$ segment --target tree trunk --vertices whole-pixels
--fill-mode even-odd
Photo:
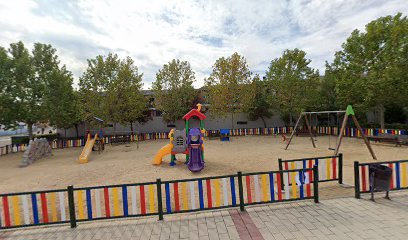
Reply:
[[[64,139],[62,139],[61,143],[63,149],[67,140],[66,139],[67,135],[66,132],[66,128],[64,128]]]
[[[231,120],[232,128],[230,129],[234,129],[234,112],[231,112]]]
[[[73,125],[75,126],[76,133],[76,137],[78,140],[79,136],[78,124]]]
[[[113,126],[114,124],[114,135],[116,138],[116,122],[114,122]]]
[[[263,116],[261,117],[260,117],[263,122],[264,126],[264,128],[267,128],[266,123],[266,122]]]
[[[293,117],[291,112],[290,111],[289,116],[290,117],[289,122],[290,126],[293,126],[293,118],[291,117]]]
[[[33,124],[31,123],[27,123],[27,128],[30,141],[31,140],[33,139]]]
[[[385,109],[383,105],[380,105],[378,109],[379,109],[379,115],[380,127],[381,129],[385,129],[385,116],[384,118]]]
[[[132,135],[134,131],[133,125],[133,121],[130,121],[130,128]]]
[[[45,128],[41,128],[42,136],[44,134]]]

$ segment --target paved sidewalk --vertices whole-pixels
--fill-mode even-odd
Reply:
[[[130,219],[126,220],[97,221],[88,223],[79,223],[78,229],[70,229],[68,225],[5,231],[0,232],[0,239],[22,239],[26,240],[37,239],[45,240],[52,239],[86,239],[90,240],[107,239],[407,239],[408,233],[408,191],[391,192],[392,202],[381,198],[383,194],[378,194],[376,203],[368,200],[368,195],[364,195],[365,199],[343,198],[324,200],[318,205],[310,201],[305,201],[277,204],[272,204],[247,208],[247,212],[242,213],[235,209],[220,211],[206,212],[195,214],[182,214],[170,216],[165,216],[165,221],[157,221],[157,218]]]

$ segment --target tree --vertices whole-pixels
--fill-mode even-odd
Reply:
[[[271,61],[269,68],[266,72],[266,78],[272,93],[270,96],[269,100],[271,104],[279,109],[281,116],[289,116],[290,125],[293,125],[293,119],[294,115],[313,107],[316,103],[318,98],[319,78],[319,71],[309,67],[311,60],[306,59],[306,52],[298,49],[292,50],[285,50],[282,56]]]
[[[326,61],[326,68],[325,75],[321,78],[320,89],[320,96],[321,98],[319,102],[320,102],[320,110],[329,110],[333,111],[339,109],[338,104],[337,98],[338,98],[336,90],[336,80],[335,76],[332,72],[329,64]]]
[[[405,107],[408,100],[408,95],[406,90],[408,87],[408,18],[399,13],[394,16],[388,16],[379,18],[371,22],[365,26],[365,32],[354,30],[351,35],[342,46],[342,50],[335,53],[335,58],[328,71],[336,77],[336,89],[339,103],[345,106],[350,103],[358,109],[367,111],[374,108],[379,112],[381,128],[384,128],[385,123],[384,114],[386,107],[390,105],[394,106]]]
[[[11,90],[12,84],[10,84],[10,76],[11,72],[10,70],[11,60],[9,56],[6,54],[8,53],[6,49],[2,47],[0,47],[0,87],[0,101],[0,123],[5,124],[13,122],[10,118],[13,116],[11,107],[13,102],[12,97],[10,92]]]
[[[29,135],[31,139],[33,135],[32,130],[33,124],[46,121],[46,110],[44,106],[44,101],[45,91],[47,83],[50,79],[50,75],[54,69],[58,69],[59,62],[55,50],[51,45],[38,43],[34,43],[34,48],[31,55],[22,42],[10,44],[8,51],[7,57],[4,56],[4,48],[1,54],[5,61],[1,61],[0,65],[2,65],[1,69],[6,69],[6,74],[2,73],[8,78],[2,80],[4,84],[4,89],[2,93],[1,108],[6,110],[2,114],[1,121],[9,128],[13,128],[20,122],[27,124]]]
[[[215,115],[224,116],[229,113],[231,117],[232,128],[234,128],[234,114],[240,112],[246,112],[255,95],[252,83],[251,75],[252,75],[249,69],[245,58],[237,53],[235,53],[227,58],[222,57],[216,60],[215,64],[213,66],[213,70],[209,78],[205,80],[210,108],[211,113]]]
[[[111,53],[106,57],[98,56],[94,59],[88,60],[88,67],[80,79],[79,83],[82,103],[83,101],[85,118],[90,120],[95,116],[114,123],[114,130],[116,130],[116,123],[130,123],[133,132],[133,122],[137,120],[142,114],[145,109],[146,105],[141,91],[143,74],[138,74],[138,69],[134,64],[133,60],[129,57],[123,60],[119,59],[117,55]]]
[[[152,89],[154,92],[156,108],[157,108],[163,112],[163,119],[167,122],[172,122],[182,118],[182,116],[190,110],[195,94],[193,84],[195,80],[195,74],[191,68],[190,63],[186,61],[182,61],[174,59],[168,63],[163,65],[162,69],[160,69],[156,75],[156,79],[152,84]]]
[[[248,115],[250,120],[254,121],[260,118],[263,122],[265,128],[267,127],[266,124],[265,118],[269,118],[273,116],[271,109],[272,108],[270,103],[268,100],[268,94],[269,92],[265,83],[265,82],[260,80],[259,75],[256,75],[253,79],[252,85],[253,83],[253,87],[255,91],[255,95],[252,102],[251,103],[248,110]]]
[[[142,79],[143,74],[138,74],[138,68],[134,64],[133,60],[128,56],[126,59],[120,62],[117,77],[112,83],[108,89],[107,94],[107,99],[110,107],[112,105],[112,114],[114,122],[123,123],[130,123],[131,132],[134,132],[133,123],[139,119],[147,109],[147,105],[141,90],[143,84]]]
[[[109,105],[106,97],[108,90],[117,77],[120,61],[117,55],[110,53],[106,58],[100,55],[93,59],[88,59],[88,66],[86,70],[80,78],[79,85],[79,90],[83,106],[85,119],[91,120],[94,117],[98,117],[108,121],[114,119],[113,113],[114,107]]]
[[[73,82],[73,78],[71,73],[64,66],[59,70],[54,70],[51,74],[50,80],[47,85],[47,89],[45,102],[45,106],[47,110],[47,114],[49,122],[52,125],[65,130],[65,138],[66,136],[66,129],[67,129],[78,124],[82,119],[81,109],[79,99],[72,86]]]

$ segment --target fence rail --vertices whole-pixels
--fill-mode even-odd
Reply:
[[[9,228],[24,227],[40,225],[44,225],[65,223],[69,223],[69,218],[67,215],[68,211],[67,196],[67,189],[61,189],[59,190],[33,192],[14,193],[6,194],[0,194],[2,200],[0,204],[0,208],[2,211],[2,215],[0,218],[0,228]]]
[[[360,198],[362,193],[366,193],[370,192],[369,175],[369,166],[373,164],[379,164],[387,166],[391,168],[393,172],[392,173],[392,177],[390,183],[390,189],[391,191],[395,190],[408,189],[408,160],[395,160],[397,161],[376,162],[364,163],[360,163],[357,161],[354,162],[354,168],[355,190],[355,197]]]
[[[308,168],[288,170],[264,172],[242,174],[242,177],[245,177],[244,188],[244,205],[251,205],[263,203],[267,203],[298,200],[309,199],[315,199],[315,202],[318,202],[318,180],[319,176],[318,171],[318,166],[314,166],[313,168]],[[314,178],[314,182],[310,180]]]
[[[167,214],[201,211],[235,207],[239,207],[243,211],[249,205],[310,199],[318,203],[318,165],[311,168],[302,169],[251,173],[240,173],[229,175],[199,178],[164,181],[158,179],[154,182],[76,188],[72,186],[62,189],[46,191],[0,194],[0,229],[34,226],[40,225],[70,223],[72,229],[80,222],[91,221],[105,219],[134,217],[158,215],[160,220]],[[298,179],[296,184],[289,184],[288,178]],[[284,177],[284,187],[281,189],[281,176]],[[313,175],[314,180],[309,182]]]
[[[319,166],[319,182],[338,181],[339,185],[343,183],[343,154],[341,153],[336,156],[330,156],[307,158],[285,160],[278,158],[279,170],[286,170],[301,169],[310,168],[315,165]]]

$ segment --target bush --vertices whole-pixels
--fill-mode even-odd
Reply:
[[[11,139],[12,144],[28,144],[29,142],[29,136],[12,136]],[[52,141],[59,138],[57,137],[60,136],[56,133],[52,134],[48,134],[38,135],[34,135],[35,138],[45,138],[49,141]]]
[[[28,144],[29,142],[29,137],[27,136],[12,136],[11,139],[11,143],[14,144]]]

